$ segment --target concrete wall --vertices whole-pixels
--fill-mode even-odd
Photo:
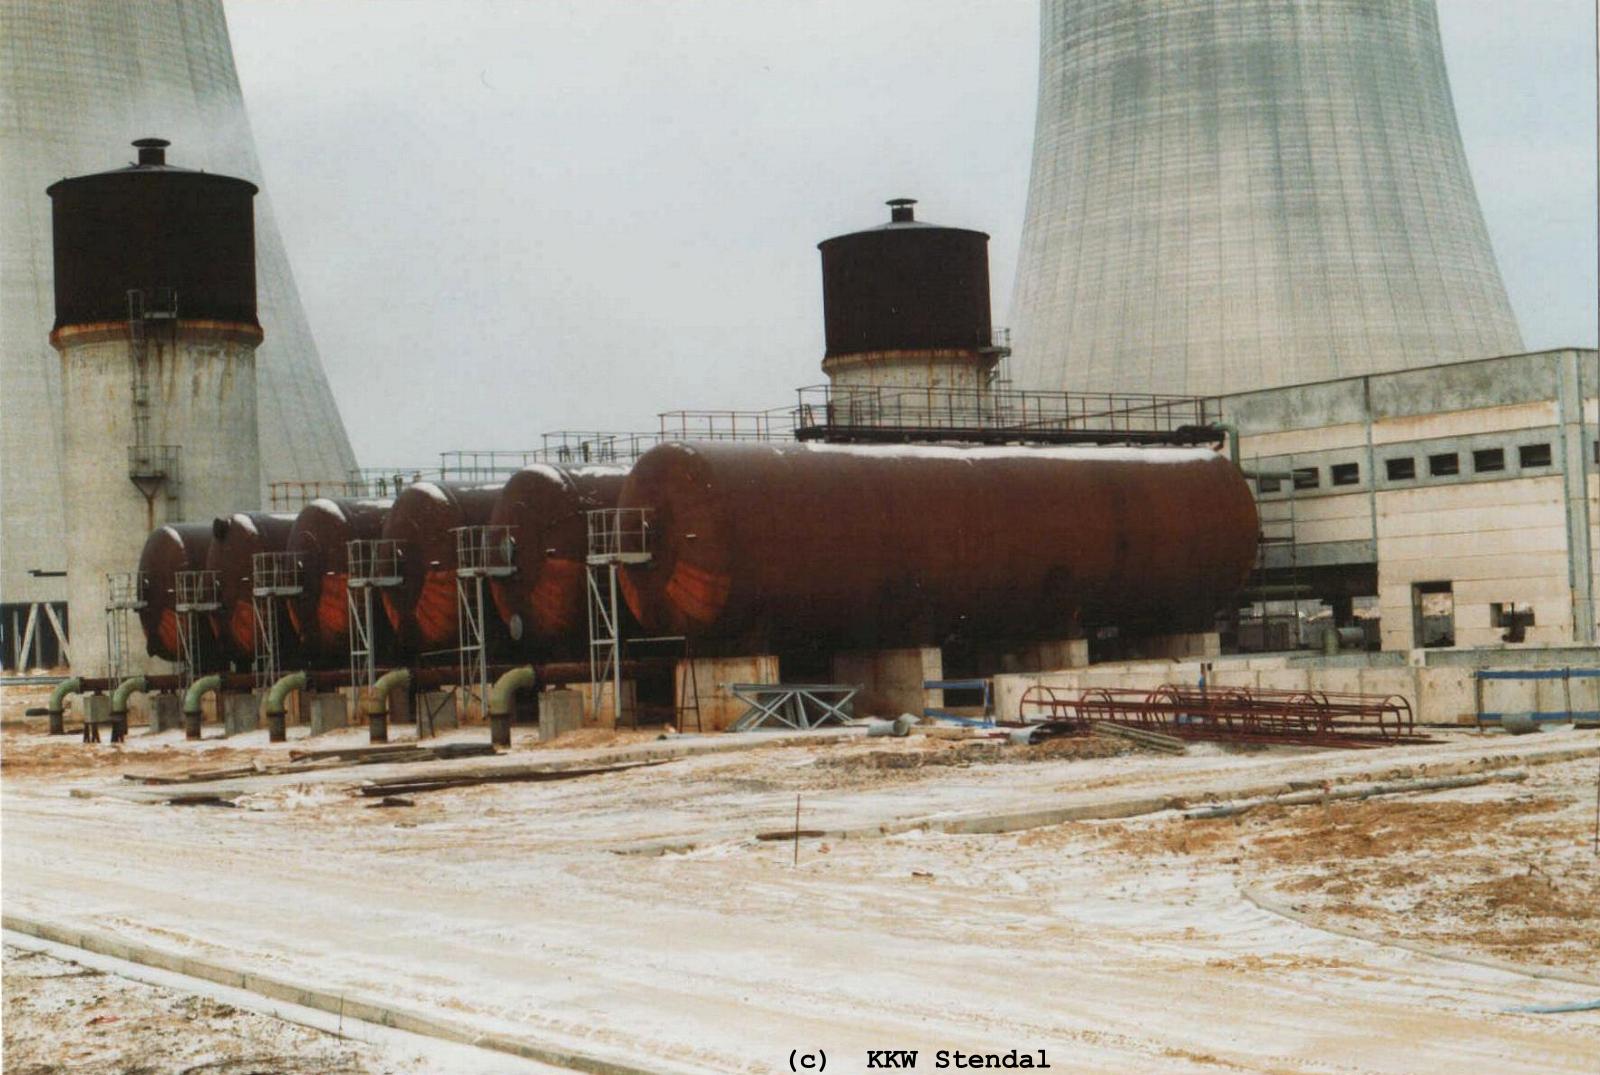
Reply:
[[[741,717],[747,709],[747,703],[734,696],[730,687],[736,684],[772,684],[780,682],[780,659],[773,655],[723,658],[698,658],[678,661],[675,673],[675,699],[686,698],[686,682],[692,666],[693,682],[699,705],[698,727],[692,714],[683,717],[686,726],[679,731],[724,731]]]
[[[247,334],[180,321],[176,342],[154,335],[147,346],[150,445],[180,445],[179,470],[149,502],[130,480],[128,450],[135,442],[129,338],[124,330],[83,332],[65,328],[58,339],[62,386],[67,404],[61,465],[65,484],[66,560],[74,671],[89,675],[107,673],[106,613],[107,574],[135,571],[147,535],[155,526],[254,507],[259,501],[260,467],[257,443],[255,340]],[[130,624],[128,672],[146,671],[149,663],[136,622]]]
[[[1314,472],[1315,487],[1294,489],[1288,480],[1259,492],[1264,531],[1294,533],[1294,544],[1265,547],[1265,566],[1280,570],[1376,563],[1384,649],[1399,651],[1415,646],[1412,585],[1419,582],[1449,582],[1453,589],[1457,646],[1501,646],[1505,628],[1492,623],[1492,604],[1532,604],[1535,620],[1521,646],[1593,642],[1600,613],[1600,483],[1595,473],[1600,361],[1593,350],[1558,350],[1239,394],[1223,399],[1223,414],[1239,428],[1241,462],[1250,472]],[[1522,461],[1521,447],[1548,446],[1550,462]],[[1411,460],[1415,477],[1390,476],[1391,460]],[[1457,473],[1434,473],[1433,458],[1454,456]],[[1500,452],[1498,469],[1481,466],[1476,453]]]
[[[834,387],[873,386],[889,388],[975,391],[988,386],[996,359],[982,356],[972,351],[887,351],[834,356],[824,360],[822,367]],[[948,404],[948,399],[940,397],[937,408],[942,411]],[[874,424],[883,424],[885,416],[873,415]],[[848,413],[840,412],[838,421],[848,421]]]

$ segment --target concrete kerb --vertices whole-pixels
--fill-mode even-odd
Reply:
[[[919,831],[956,835],[1005,834],[1077,821],[1122,819],[1182,808],[1199,801],[1219,802],[1278,795],[1292,790],[1282,781],[1216,791],[1202,789],[1191,793],[1146,795],[1016,812],[915,817],[868,825],[825,831],[825,839],[840,840],[881,838]],[[1515,766],[1533,767],[1600,755],[1600,745],[1519,756],[1494,755],[1428,767],[1429,776],[1459,775]],[[708,837],[693,841],[656,841],[613,848],[613,853],[629,855],[655,855],[686,852],[717,842],[740,839],[749,833],[729,834],[719,837]]]
[[[1399,948],[1446,961],[1469,964],[1526,977],[1552,980],[1587,986],[1600,986],[1600,977],[1588,976],[1558,969],[1514,963],[1480,956],[1449,947],[1431,945],[1356,927],[1322,922],[1315,917],[1246,887],[1239,887],[1240,896],[1258,909],[1310,928],[1374,944]]]
[[[660,1068],[642,1068],[522,1038],[481,1032],[469,1026],[390,1005],[305,986],[279,978],[246,972],[217,962],[177,954],[141,943],[126,941],[106,933],[64,926],[8,913],[0,916],[0,928],[51,942],[233,988],[350,1019],[515,1056],[594,1075],[654,1075]]]

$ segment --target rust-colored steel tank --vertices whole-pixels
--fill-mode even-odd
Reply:
[[[558,466],[534,465],[519,471],[508,480],[493,509],[490,524],[512,526],[514,575],[493,580],[492,589],[497,612],[520,649],[549,653],[584,653],[587,640],[587,605],[586,601],[587,511],[615,507],[627,472],[624,467],[597,465]]]
[[[410,484],[397,497],[384,524],[382,537],[399,542],[401,583],[383,590],[384,607],[402,652],[416,654],[452,648],[458,644],[458,612],[456,592],[457,538],[452,528],[488,525],[503,483],[485,484],[423,481]],[[507,633],[496,617],[488,616],[485,627],[491,642],[504,645]]]
[[[285,548],[295,556],[300,572],[302,592],[288,603],[288,615],[302,646],[309,655],[331,661],[344,659],[348,655],[350,622],[347,598],[348,580],[347,542],[354,540],[368,540],[380,538],[392,501],[381,499],[337,499],[319,498],[308,502],[296,517]]]
[[[178,572],[203,570],[212,539],[211,523],[171,523],[150,532],[141,553],[138,568],[144,584],[144,605],[138,617],[146,639],[146,650],[149,655],[173,662],[180,660],[176,603],[176,576]],[[214,638],[212,624],[206,622],[203,640]]]
[[[254,658],[256,624],[252,599],[254,553],[284,551],[296,516],[286,513],[236,513],[215,518],[212,523],[212,540],[204,567],[218,572],[219,609],[212,617],[224,654],[235,661],[247,663]],[[298,649],[291,625],[284,621],[278,626],[283,658],[297,660]]]
[[[650,633],[765,646],[887,647],[937,643],[954,636],[995,640],[1060,639],[1077,625],[1177,631],[1209,624],[1212,616],[1246,580],[1256,554],[1258,522],[1253,497],[1238,467],[1208,449],[1059,448],[670,443],[640,457],[623,487],[619,507],[650,509],[653,560],[623,569],[622,585],[629,606]]]

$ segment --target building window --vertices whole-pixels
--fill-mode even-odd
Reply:
[[[1520,465],[1525,468],[1550,466],[1552,461],[1551,447],[1549,443],[1523,445],[1518,448]]]
[[[1508,642],[1518,643],[1526,640],[1526,628],[1535,625],[1535,613],[1532,605],[1525,602],[1507,602],[1490,604],[1492,626],[1505,629],[1502,640]]]
[[[1459,457],[1457,453],[1442,453],[1428,456],[1430,476],[1447,476],[1459,474]]]
[[[1407,457],[1401,458],[1393,458],[1386,460],[1386,473],[1388,480],[1393,481],[1413,480],[1416,475],[1414,458]]]
[[[1334,464],[1330,469],[1330,476],[1331,484],[1335,486],[1345,486],[1359,484],[1360,474],[1359,463]]]
[[[1499,448],[1477,450],[1473,451],[1473,461],[1474,471],[1478,473],[1496,472],[1505,470],[1505,461],[1504,450]]]
[[[1455,645],[1455,627],[1452,583],[1447,581],[1413,583],[1414,646],[1418,648],[1447,648]]]
[[[1281,487],[1281,481],[1275,477],[1258,477],[1257,482],[1258,492],[1262,494],[1273,493],[1280,491]]]
[[[1297,468],[1292,471],[1293,487],[1298,490],[1316,488],[1320,485],[1318,468]]]

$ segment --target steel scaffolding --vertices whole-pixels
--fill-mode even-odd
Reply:
[[[128,614],[144,607],[144,575],[139,572],[107,574],[106,630],[107,634],[108,678],[121,680],[129,672],[128,632]]]
[[[486,637],[485,583],[487,579],[506,577],[514,572],[512,527],[504,524],[451,528],[457,543],[456,589],[458,616],[458,689],[456,698],[458,717],[464,714],[463,701],[476,697],[481,712],[487,719],[489,686]],[[418,737],[424,737],[423,723],[419,714]]]
[[[614,508],[587,511],[588,552],[587,557],[588,609],[591,704],[596,715],[601,711],[604,688],[610,685],[614,725],[620,726],[622,715],[621,675],[622,641],[618,583],[618,571],[621,566],[647,563],[651,558],[649,547],[650,510],[634,508]]]
[[[204,628],[201,617],[206,617],[220,608],[220,581],[218,572],[211,570],[177,571],[174,576],[176,621],[181,670],[185,685],[190,685],[203,672],[201,639]]]
[[[281,600],[300,595],[302,586],[298,556],[291,552],[261,552],[252,555],[252,607],[255,620],[253,669],[257,688],[264,690],[271,687],[282,675],[282,642],[280,628],[283,612]]]
[[[346,598],[350,621],[349,640],[350,681],[358,702],[363,693],[370,693],[377,679],[374,610],[375,591],[400,584],[399,543],[392,539],[362,539],[347,542],[347,579]]]

